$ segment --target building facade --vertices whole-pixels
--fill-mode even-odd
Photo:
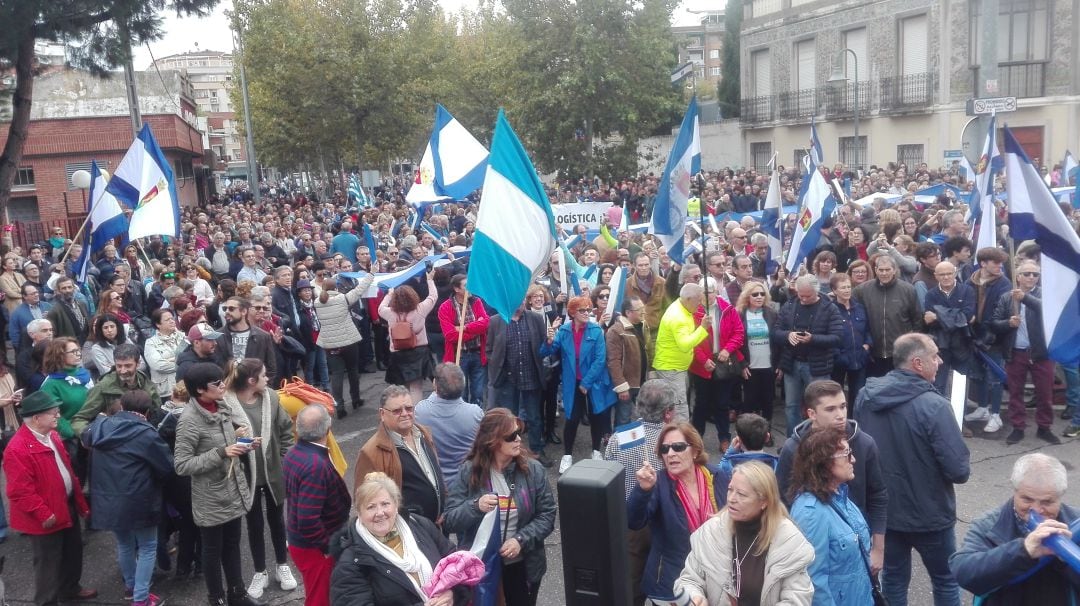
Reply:
[[[689,62],[694,65],[695,77],[699,83],[708,82],[708,89],[715,98],[717,85],[721,79],[722,71],[723,41],[725,30],[724,9],[704,11],[700,13],[700,24],[672,27],[672,32],[678,53],[678,66]]]
[[[79,170],[89,170],[92,161],[111,173],[117,167],[134,138],[122,72],[104,80],[78,70],[63,69],[36,77],[29,130],[8,208],[8,219],[19,229],[41,222],[61,222],[74,216],[85,215],[88,209],[87,192],[72,185],[72,174]],[[208,193],[207,174],[202,168],[204,151],[202,134],[196,126],[196,112],[189,84],[182,73],[172,71],[135,73],[143,122],[150,124],[158,143],[172,167],[181,204],[192,205],[205,201]],[[8,134],[7,125],[0,122],[0,146],[5,145]],[[37,233],[20,235],[16,241],[38,241]]]
[[[826,164],[840,163],[859,168],[901,161],[910,167],[925,161],[930,167],[949,166],[962,149],[961,134],[970,119],[965,106],[974,96],[1017,97],[1017,111],[999,114],[998,124],[1007,123],[1031,157],[1051,167],[1080,142],[1080,6],[1077,0],[999,0],[998,83],[980,96],[979,75],[980,0],[745,0],[740,42],[743,141],[746,164],[763,170],[775,151],[782,166],[799,162],[809,144],[809,122],[815,120]],[[859,136],[855,140],[855,109],[859,117]]]
[[[208,148],[214,155],[213,172],[220,188],[222,181],[230,176],[248,174],[244,137],[231,101],[234,68],[233,55],[218,51],[197,51],[158,58],[149,69],[175,70],[185,73],[192,86],[194,99],[200,118],[205,119]]]

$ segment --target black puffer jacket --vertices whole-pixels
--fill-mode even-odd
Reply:
[[[841,346],[844,327],[841,315],[835,305],[826,297],[820,297],[813,307],[810,326],[796,325],[797,308],[803,306],[797,297],[789,301],[780,310],[776,325],[771,332],[773,346],[779,348],[780,352],[779,368],[785,372],[791,372],[798,354],[805,349],[805,357],[809,363],[812,376],[818,377],[831,375],[833,368],[836,350]],[[805,331],[811,334],[811,343],[792,346],[788,341],[790,333],[794,331]]]
[[[330,592],[330,603],[339,606],[421,606],[428,600],[419,595],[406,573],[373,550],[359,535],[356,529],[356,519],[352,518],[330,542],[330,554],[336,561],[331,577]],[[432,522],[419,515],[403,514],[419,548],[434,569],[441,558],[455,549]],[[470,593],[465,587],[454,589],[454,606],[467,604]]]

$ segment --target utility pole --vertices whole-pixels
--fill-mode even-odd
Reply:
[[[999,0],[979,0],[981,13],[980,17],[981,35],[979,42],[980,51],[977,89],[974,94],[976,98],[1000,96],[998,60],[998,34]],[[982,115],[980,119],[981,132],[985,132],[989,127],[991,115]]]
[[[132,51],[130,40],[130,33],[126,23],[118,23],[123,41],[126,54],[124,65],[125,86],[132,128],[132,133],[133,139],[137,138],[142,128],[142,120],[139,105],[139,101],[133,66]]]
[[[261,202],[261,194],[259,186],[258,167],[254,143],[249,98],[249,94],[243,57],[242,25],[238,17],[234,17],[233,26],[234,60],[239,67],[244,115],[247,153],[245,159],[248,166],[249,178],[249,185],[256,203]]]

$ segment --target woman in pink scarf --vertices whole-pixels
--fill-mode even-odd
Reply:
[[[673,597],[673,585],[680,573],[690,549],[690,535],[720,509],[723,498],[718,493],[718,468],[707,464],[707,458],[701,437],[690,423],[680,422],[665,426],[657,439],[657,454],[665,469],[657,470],[646,460],[644,466],[636,473],[637,483],[628,501],[628,526],[634,530],[650,527],[652,542],[642,581],[642,591],[647,597],[665,600]]]

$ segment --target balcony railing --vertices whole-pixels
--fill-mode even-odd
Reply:
[[[1010,62],[1008,63],[999,63],[998,70],[999,89],[996,96],[1012,96],[1020,98],[1045,97],[1045,80],[1046,62]],[[974,90],[981,90],[981,83],[980,70],[977,66],[974,70],[975,84]]]
[[[816,114],[818,94],[820,89],[805,89],[787,92],[776,95],[778,108],[778,118],[782,120],[809,118]]]
[[[853,116],[855,111],[855,93],[856,85],[854,82],[836,83],[825,86],[825,109],[827,118],[843,118]],[[869,115],[871,108],[871,81],[859,81],[858,85],[858,109],[861,115]]]
[[[899,112],[928,107],[933,104],[934,90],[934,74],[927,73],[884,78],[880,79],[879,86],[880,104],[879,108],[881,112]]]
[[[745,98],[741,100],[741,110],[740,117],[741,121],[748,123],[758,123],[767,122],[773,120],[774,96],[759,96],[757,97]]]

